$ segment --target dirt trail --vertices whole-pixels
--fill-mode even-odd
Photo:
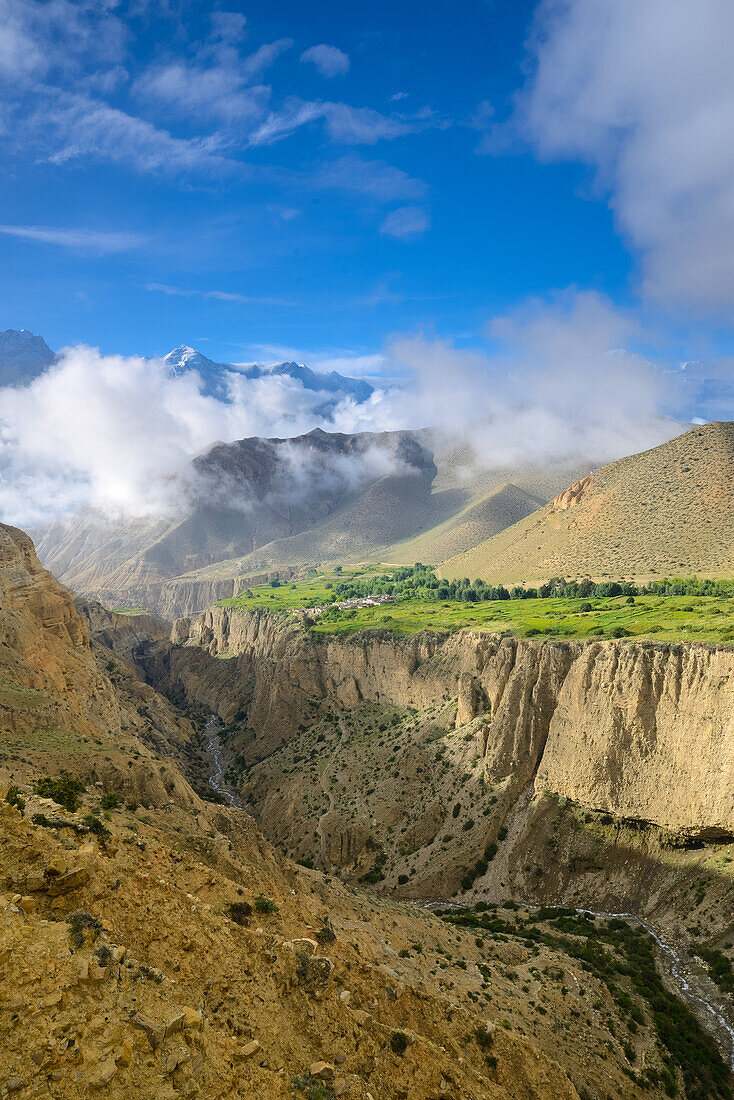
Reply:
[[[319,849],[323,870],[328,873],[333,869],[328,856],[326,836],[323,827],[323,823],[327,816],[335,810],[336,804],[335,796],[327,780],[343,746],[345,740],[349,735],[348,731],[340,717],[339,724],[341,736],[337,744],[332,751],[328,761],[320,777],[320,782],[322,789],[328,800],[328,808],[319,817],[316,829],[319,842]]]

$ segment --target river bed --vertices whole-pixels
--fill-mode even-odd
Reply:
[[[210,758],[214,769],[208,780],[209,786],[226,801],[229,806],[246,812],[251,816],[247,803],[238,793],[227,785],[225,778],[226,765],[220,738],[221,723],[217,716],[211,715],[205,726],[205,734],[207,735],[206,752]]]

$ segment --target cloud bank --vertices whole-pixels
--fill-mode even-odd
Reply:
[[[661,303],[706,312],[734,310],[734,144],[731,139],[731,120],[734,115],[734,67],[731,62],[731,44],[734,39],[734,6],[724,0],[595,0],[544,0],[539,9],[530,43],[533,69],[527,85],[520,95],[513,124],[545,159],[578,159],[594,167],[599,185],[607,191],[621,231],[641,258],[643,293]]]
[[[721,414],[726,398],[699,363],[673,373],[626,349],[637,336],[634,324],[600,295],[585,293],[532,302],[487,324],[485,350],[462,350],[443,340],[421,336],[397,339],[384,351],[383,375],[404,380],[377,388],[365,402],[347,398],[334,407],[329,394],[305,389],[297,378],[267,374],[255,380],[230,372],[224,400],[203,394],[201,378],[193,371],[173,377],[163,361],[104,355],[89,347],[66,348],[56,364],[26,387],[0,389],[0,518],[27,527],[89,506],[114,517],[171,515],[191,490],[191,459],[217,441],[227,442],[253,435],[288,438],[316,428],[346,432],[435,427],[471,443],[481,467],[587,460],[596,464],[652,446],[675,434],[681,427],[661,417],[713,384],[708,403]]]

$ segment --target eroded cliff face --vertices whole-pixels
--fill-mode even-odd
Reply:
[[[3,752],[0,758],[0,779],[17,783],[35,776],[67,770],[152,806],[175,802],[186,809],[199,804],[171,760],[151,762],[155,750],[169,757],[193,738],[193,726],[147,683],[125,655],[115,656],[99,639],[90,645],[88,621],[77,612],[69,592],[41,567],[29,537],[15,528],[0,524],[0,731]]]
[[[317,639],[300,628],[296,619],[215,607],[195,618],[176,621],[172,634],[173,646],[158,675],[229,720],[244,705],[256,736],[247,749],[248,762],[261,758],[292,738],[311,719],[314,703],[323,700],[345,709],[369,702],[421,710],[455,700],[457,726],[465,726],[484,712],[492,720],[484,725],[482,756],[493,774],[512,775],[517,790],[532,780],[536,793],[547,791],[620,818],[635,818],[668,829],[713,837],[734,832],[734,655],[730,650],[699,645],[665,645],[632,642],[540,643],[467,630],[448,637],[426,633],[404,639],[387,633]]]

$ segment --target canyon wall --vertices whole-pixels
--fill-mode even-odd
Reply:
[[[494,774],[512,774],[516,791],[531,780],[536,792],[548,791],[596,810],[710,838],[734,833],[734,652],[722,647],[625,642],[538,642],[468,630],[448,636],[425,632],[406,639],[386,632],[327,637],[312,636],[292,617],[215,607],[196,617],[175,622],[170,646],[150,642],[145,658],[151,678],[168,691],[215,710],[227,721],[244,706],[256,736],[248,750],[250,761],[266,756],[294,736],[309,720],[315,702],[325,700],[345,708],[369,702],[424,709],[453,699],[456,703],[456,724],[463,725],[485,712],[484,755]]]

